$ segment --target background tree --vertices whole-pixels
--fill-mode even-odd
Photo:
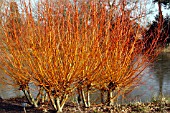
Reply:
[[[148,24],[148,30],[146,30],[145,35],[146,36],[144,36],[148,43],[146,43],[146,48],[149,47],[149,43],[153,41],[155,37],[156,38],[158,36],[160,37],[158,41],[157,46],[163,47],[166,45],[164,44],[169,45],[170,39],[170,20],[168,14],[163,20],[161,32],[159,32],[159,18],[158,14],[155,18],[154,22],[153,20],[152,22],[149,26]],[[148,39],[147,39],[148,35],[149,37],[153,37]]]
[[[158,4],[158,8],[159,14],[157,28],[158,26],[158,36],[161,36],[161,32],[163,28],[163,22],[164,18],[162,12],[162,5],[163,3],[164,7],[170,8],[170,1],[168,0],[153,0],[153,2]]]
[[[156,2],[160,4],[160,5],[163,4],[165,8],[170,8],[170,1],[168,0],[153,0],[154,3],[156,3]]]

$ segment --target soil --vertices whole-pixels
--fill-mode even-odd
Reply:
[[[74,103],[69,102],[67,103],[66,103],[63,109],[63,113],[132,113],[130,112],[137,113],[146,113],[144,112],[151,113],[170,113],[170,103],[160,103],[156,102],[152,103],[141,103],[125,105],[121,105],[111,106],[113,107],[98,105],[98,106],[93,105],[92,107],[88,108],[79,107]],[[18,98],[4,99],[0,98],[0,113],[43,113],[46,108],[49,109],[45,112],[52,113],[56,113],[50,104],[49,103],[47,108],[47,105],[42,105],[37,108],[34,108],[29,105],[28,104],[25,108],[26,111],[24,111],[24,109],[22,105],[23,103],[27,103],[27,100],[24,98]]]

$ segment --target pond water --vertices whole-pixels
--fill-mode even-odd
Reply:
[[[147,102],[152,100],[150,99],[156,98],[162,95],[163,96],[170,96],[170,53],[161,53],[158,57],[156,61],[154,62],[152,66],[146,68],[144,72],[143,78],[142,79],[143,83],[140,87],[136,89],[131,93],[128,95],[128,99],[130,99],[126,101],[138,101]]]
[[[153,65],[145,69],[142,81],[143,81],[143,84],[128,95],[126,100],[123,101],[126,102],[139,101],[146,102],[151,101],[152,98],[157,97],[160,95],[166,96],[170,96],[170,53],[163,53],[161,54],[160,54],[157,60],[157,61],[154,62]],[[0,83],[0,97],[4,99],[20,96],[24,95],[21,93],[23,92],[18,91],[18,88],[8,85],[4,85]],[[4,76],[4,75],[1,70],[0,73],[0,74]],[[0,77],[2,77],[1,75]]]

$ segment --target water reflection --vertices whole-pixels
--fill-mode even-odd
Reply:
[[[142,80],[143,82],[142,86],[141,86],[135,90],[127,96],[127,99],[123,99],[123,103],[124,102],[128,103],[126,102],[140,101],[145,102],[150,101],[152,97],[157,97],[160,95],[166,96],[170,96],[170,53],[164,53],[160,54],[156,62],[154,62],[152,66],[146,68],[143,74]],[[20,92],[15,88],[13,86],[5,85],[0,84],[0,96],[3,98],[9,98],[23,95],[22,92]],[[3,74],[0,70],[0,74],[4,76],[6,76]],[[2,77],[1,75],[0,77]],[[122,100],[121,101],[122,103]]]
[[[165,96],[169,96],[170,94],[170,53],[161,53],[158,57],[156,61],[154,62],[152,66],[148,67],[144,72],[142,80],[145,83],[142,86],[135,90],[129,95],[128,94],[128,99],[131,99],[126,101],[140,101],[145,102],[149,101],[154,97]]]
[[[20,97],[24,95],[23,94],[21,91],[19,91],[17,86],[13,85],[11,81],[9,80],[11,79],[7,80],[11,83],[7,84],[4,80],[6,80],[6,78],[4,79],[2,78],[7,77],[5,73],[4,74],[2,70],[0,70],[0,97],[4,99],[12,98],[16,97]]]
[[[154,71],[155,77],[157,81],[159,84],[159,94],[157,95],[163,96],[161,95],[168,94],[170,95],[170,53],[164,53],[160,55],[159,56],[157,62],[155,62],[155,65],[153,69]]]

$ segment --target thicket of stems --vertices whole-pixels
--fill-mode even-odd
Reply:
[[[77,94],[83,99],[84,107],[90,107],[90,92],[93,90],[101,90],[101,103],[109,105],[113,105],[116,98],[129,92],[138,84],[141,76],[141,72],[152,62],[159,52],[154,50],[157,48],[157,42],[159,37],[155,38],[149,45],[149,47],[146,47],[147,41],[149,37],[146,38],[142,37],[144,31],[142,26],[138,22],[143,15],[142,9],[138,9],[138,2],[134,2],[131,7],[126,0],[119,1],[118,3],[114,2],[113,3],[106,1],[98,1],[80,2],[76,1],[72,2],[68,2],[62,6],[59,2],[45,0],[38,2],[36,11],[32,9],[31,3],[27,5],[26,2],[22,2],[22,6],[21,11],[18,11],[17,5],[14,1],[10,3],[10,9],[5,9],[4,18],[2,21],[3,33],[1,51],[2,53],[0,66],[12,79],[20,88],[24,93],[30,103],[36,107],[38,107],[40,100],[44,102],[44,95],[46,93],[56,111],[61,112],[69,96],[76,92],[77,88],[79,89]],[[39,87],[39,92],[36,98],[32,97],[29,87],[29,83],[32,83]],[[106,91],[108,95],[106,101],[103,97]]]

